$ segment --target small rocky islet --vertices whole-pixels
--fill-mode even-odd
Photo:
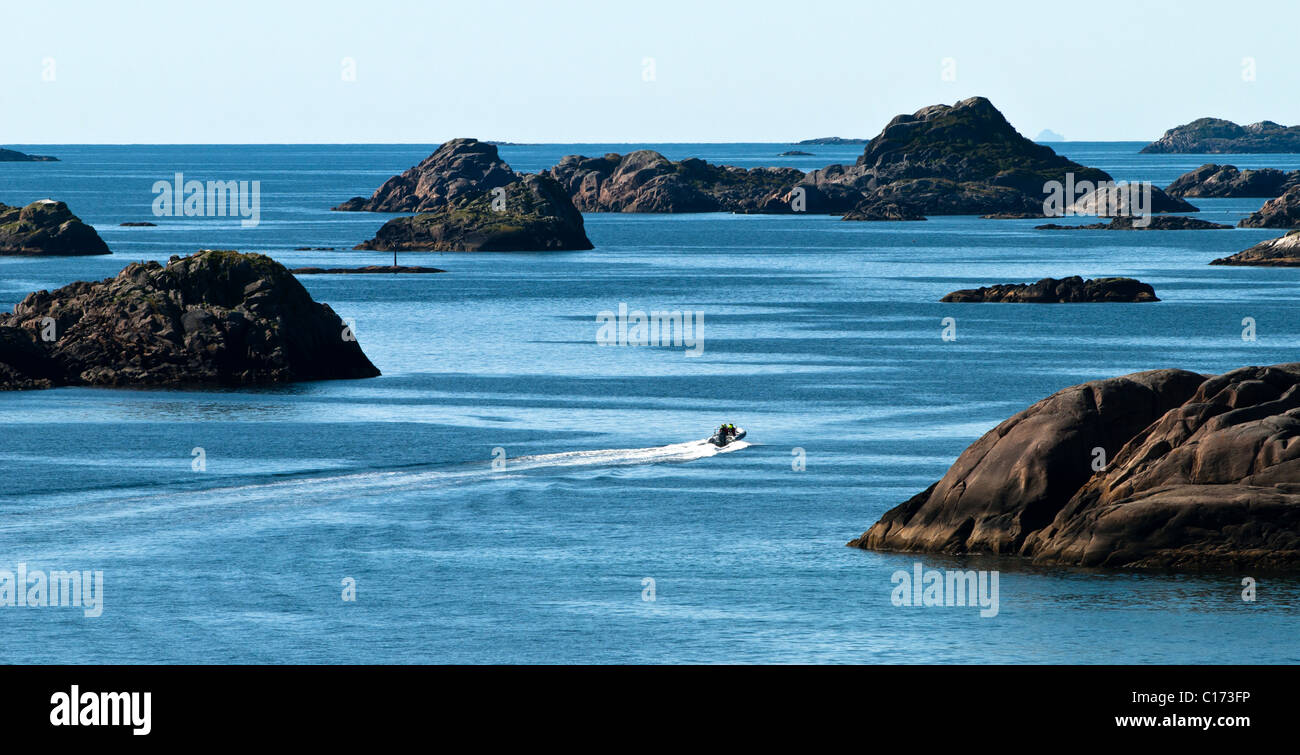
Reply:
[[[1300,170],[1286,172],[1272,168],[1239,170],[1236,166],[1208,163],[1180,176],[1164,190],[1173,197],[1244,198],[1272,198],[1280,196],[1290,189],[1300,185]]]
[[[55,162],[59,161],[58,157],[28,154],[14,150],[4,148],[0,148],[0,162]]]
[[[1234,226],[1215,223],[1197,218],[1175,215],[1146,217],[1145,222],[1139,222],[1143,219],[1127,216],[1114,217],[1107,222],[1101,222],[1075,225],[1051,223],[1035,226],[1035,230],[1067,231],[1072,230],[1113,230],[1136,231],[1229,230]]]
[[[0,255],[30,256],[85,255],[110,254],[109,248],[92,227],[84,223],[70,211],[66,203],[45,198],[19,208],[0,203]]]
[[[165,265],[154,262],[128,264],[116,277],[97,282],[79,281],[55,290],[32,292],[16,305],[12,314],[0,315],[0,389],[28,389],[61,386],[156,386],[245,385],[329,379],[365,378],[380,375],[340,317],[326,304],[315,302],[299,281],[279,263],[264,255],[205,249],[188,257],[174,257]]]
[[[1294,230],[1281,237],[1265,241],[1228,257],[1213,260],[1210,265],[1237,266],[1290,267],[1300,267],[1300,230]]]
[[[1061,279],[1045,278],[1034,283],[1018,284],[1000,284],[992,286],[954,291],[942,297],[941,302],[974,303],[988,302],[1005,303],[1092,303],[1115,302],[1139,303],[1159,301],[1152,286],[1132,278],[1116,277],[1084,279],[1078,275]]]
[[[339,211],[415,212],[419,215],[395,218],[384,224],[372,239],[357,245],[356,249],[395,251],[538,251],[586,250],[594,248],[586,235],[581,214],[554,180],[544,175],[515,173],[499,156],[496,145],[469,139],[456,139],[443,144],[423,162],[383,183],[370,198],[356,197],[334,208]]]

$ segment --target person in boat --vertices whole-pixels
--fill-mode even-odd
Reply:
[[[724,424],[717,430],[717,438],[724,444],[730,441],[736,434],[735,428],[733,424]]]

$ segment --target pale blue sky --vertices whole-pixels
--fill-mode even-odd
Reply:
[[[1170,127],[1201,116],[1300,123],[1300,68],[1293,60],[1300,5],[1292,0],[1272,2],[935,2],[708,2],[355,2],[178,2],[53,2],[5,3],[0,54],[0,143],[59,143],[438,142],[458,136],[526,142],[786,141],[828,135],[873,137],[892,115],[977,94],[989,97],[1026,136],[1048,127],[1073,140],[1151,140]],[[356,60],[356,81],[343,81],[343,58]],[[1256,81],[1243,81],[1243,58],[1255,59]],[[941,78],[945,57],[956,61],[956,81]],[[642,75],[645,58],[654,59],[654,81]]]

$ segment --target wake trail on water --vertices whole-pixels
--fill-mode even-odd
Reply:
[[[737,440],[720,449],[705,439],[647,448],[586,450],[503,458],[494,468],[491,457],[478,462],[440,462],[354,471],[312,472],[283,474],[253,482],[241,482],[206,488],[187,488],[169,491],[136,488],[77,492],[83,507],[92,500],[113,503],[116,511],[124,514],[120,504],[136,504],[145,509],[157,510],[160,505],[200,505],[254,503],[260,501],[285,502],[366,496],[511,478],[552,469],[604,468],[694,461],[748,448],[751,444]]]

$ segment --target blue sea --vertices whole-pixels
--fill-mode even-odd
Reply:
[[[402,253],[400,262],[445,268],[437,275],[302,276],[306,288],[348,320],[383,377],[249,389],[131,390],[77,388],[0,393],[0,569],[103,571],[103,614],[89,619],[80,608],[0,606],[0,663],[1296,663],[1297,580],[1261,574],[1180,575],[1036,567],[1021,560],[876,553],[844,547],[888,509],[936,481],[965,447],[998,422],[1053,391],[1086,380],[1165,366],[1213,372],[1298,359],[1297,269],[1208,267],[1207,263],[1279,234],[1263,230],[1123,233],[1033,231],[1036,221],[940,217],[917,223],[855,223],[824,216],[586,214],[593,251],[537,254]],[[0,259],[0,307],[8,310],[28,292],[114,276],[125,264],[217,247],[269,254],[290,267],[387,264],[391,254],[351,251],[390,216],[328,210],[425,158],[437,145],[15,146],[62,162],[0,165],[0,203],[60,198],[102,234],[111,257]],[[1068,275],[1137,277],[1155,286],[1158,304],[956,305],[937,301],[953,289]],[[739,166],[789,165],[806,170],[855,159],[862,147],[804,147],[813,157],[777,158],[783,144],[551,144],[500,148],[515,170],[538,171],[564,156],[647,148]],[[261,224],[244,229],[237,218],[154,218],[152,184],[180,172],[188,179],[261,181]],[[1069,157],[1127,179],[1166,183],[1206,161],[1300,169],[1300,155],[1139,155],[1140,143],[1055,143]],[[998,615],[967,607],[893,606],[893,574],[924,566],[999,571]],[[599,346],[597,313],[628,309],[702,311],[702,354],[677,346]],[[1264,200],[1195,200],[1204,218],[1233,224]],[[748,429],[747,445],[717,454],[697,443],[724,421]],[[1242,600],[1244,577],[1257,579],[1257,600]],[[1257,341],[1242,340],[1244,317],[1256,319]],[[956,341],[942,339],[944,317],[955,317]],[[121,228],[125,221],[157,221],[156,228]]]

